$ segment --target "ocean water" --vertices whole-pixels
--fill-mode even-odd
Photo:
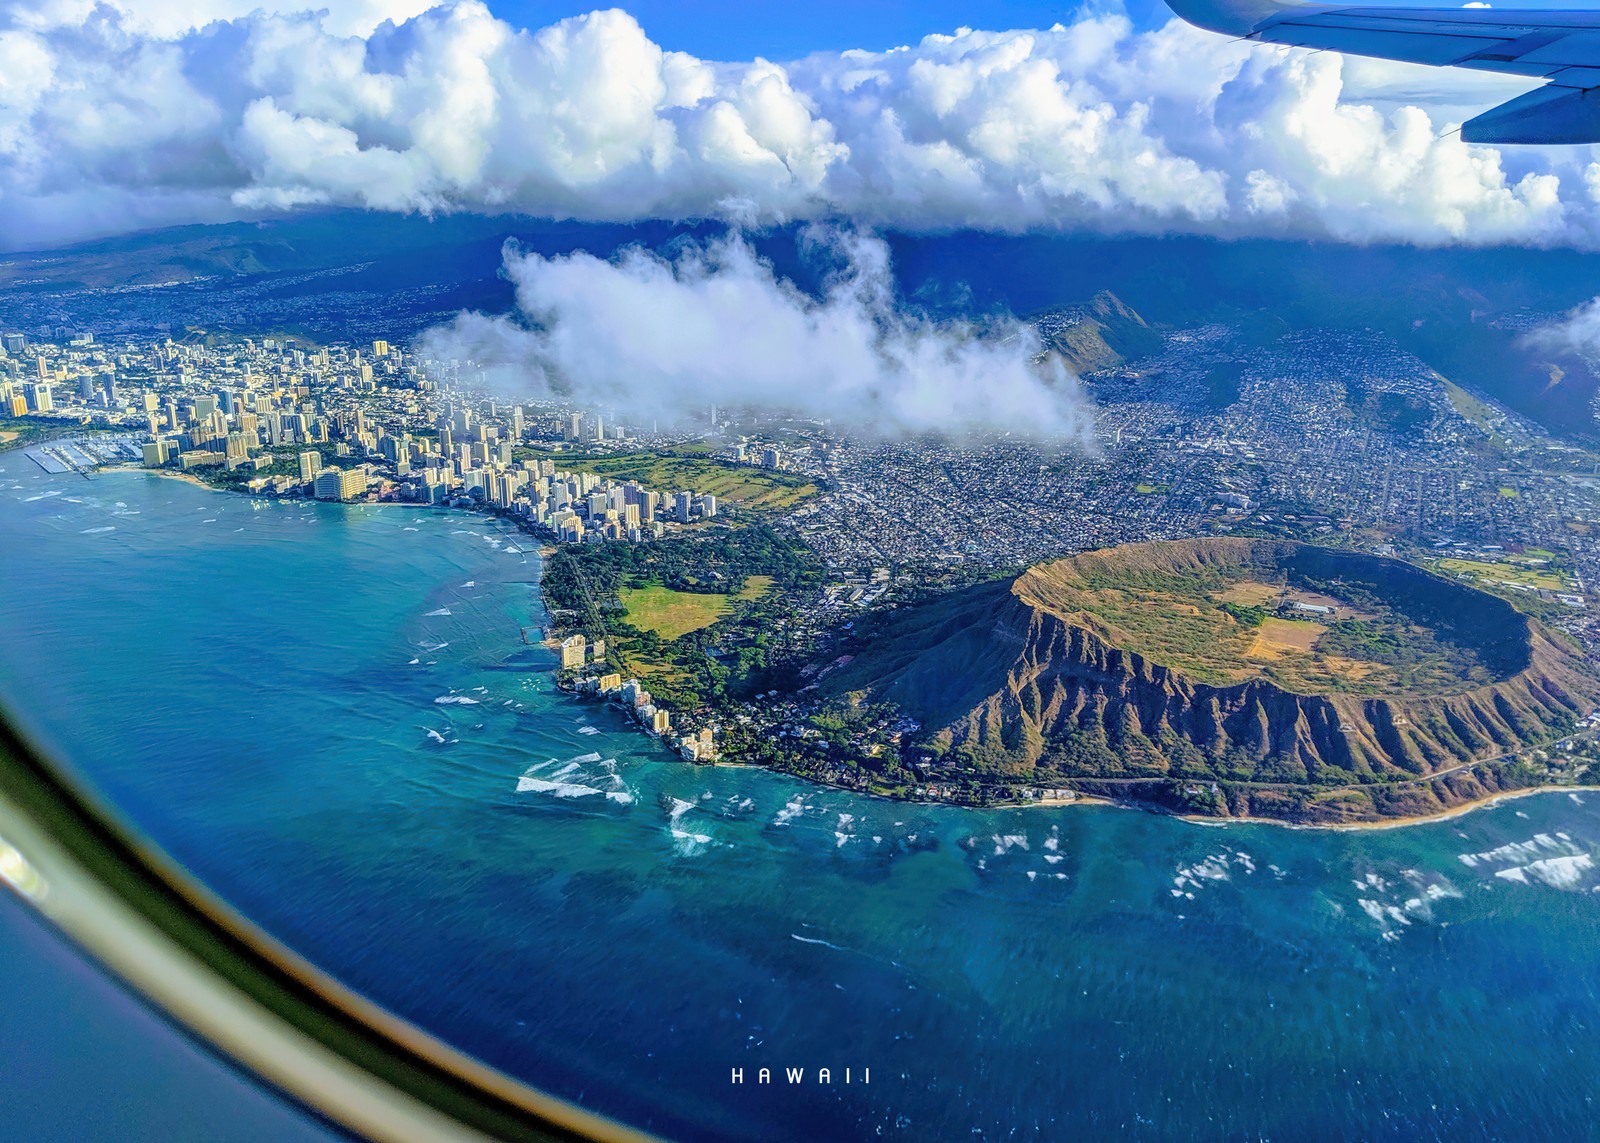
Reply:
[[[0,700],[139,828],[272,934],[393,1010],[526,1081],[640,1126],[685,1139],[1592,1139],[1600,1062],[1600,794],[1547,793],[1424,827],[1348,833],[1195,824],[1109,807],[972,811],[876,801],[745,768],[692,768],[626,728],[617,712],[553,692],[550,653],[521,639],[541,619],[532,542],[486,519],[443,511],[255,502],[137,473],[51,478],[16,453],[0,454]]]

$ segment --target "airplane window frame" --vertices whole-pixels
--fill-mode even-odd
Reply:
[[[119,820],[32,744],[0,708],[0,881],[160,1013],[233,1064],[328,1121],[362,1138],[391,1141],[503,1139],[558,1142],[647,1143],[654,1137],[538,1091],[456,1050],[347,988],[251,924]]]

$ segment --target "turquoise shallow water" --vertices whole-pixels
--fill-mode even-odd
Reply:
[[[0,698],[140,828],[277,937],[398,1012],[513,1073],[602,1111],[687,1139],[898,1138],[1457,1139],[1593,1137],[1600,1020],[1600,795],[1544,794],[1434,825],[1362,834],[1203,826],[1107,807],[972,812],[879,802],[748,769],[697,769],[668,758],[608,710],[553,693],[548,652],[522,644],[520,626],[540,623],[536,558],[519,535],[484,519],[444,512],[254,502],[140,474],[48,478],[18,454],[0,454]],[[517,793],[517,777],[536,764],[549,789]],[[784,1067],[806,1067],[805,1085],[782,1084]],[[759,1067],[778,1069],[780,1084],[756,1086]]]

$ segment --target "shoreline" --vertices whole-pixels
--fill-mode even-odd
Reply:
[[[765,771],[816,786],[883,801],[922,806],[942,806],[967,811],[988,812],[1034,809],[1073,809],[1085,807],[1104,807],[1165,817],[1202,827],[1267,826],[1289,830],[1327,832],[1353,832],[1382,831],[1418,827],[1446,822],[1482,810],[1492,809],[1503,803],[1534,796],[1559,793],[1600,792],[1600,785],[1549,785],[1497,793],[1454,806],[1439,813],[1350,822],[1302,822],[1255,816],[1210,816],[1174,813],[1150,803],[1086,793],[1072,799],[1045,799],[998,803],[982,806],[939,799],[901,798],[854,788],[755,763],[719,760],[712,766],[728,766]]]
[[[941,799],[902,798],[820,780],[779,768],[737,760],[720,760],[709,765],[758,769],[820,787],[878,800],[913,805],[946,806],[955,809],[984,812],[1029,809],[1072,809],[1097,805],[1171,817],[1200,827],[1223,828],[1235,825],[1260,825],[1292,830],[1346,832],[1400,829],[1448,821],[1501,803],[1541,794],[1585,791],[1600,792],[1598,785],[1554,785],[1500,792],[1454,806],[1435,814],[1350,822],[1300,822],[1256,816],[1217,817],[1169,812],[1149,803],[1084,793],[1070,799],[1037,799],[980,806]],[[142,474],[177,480],[212,493],[249,495],[237,489],[219,488],[194,475],[167,469],[149,469],[130,464],[99,467],[94,472]],[[678,753],[644,728],[630,725],[632,729],[681,762]],[[537,551],[543,561],[557,550],[556,546],[543,542]],[[549,611],[540,575],[539,601],[548,618]],[[570,700],[584,702],[578,695],[555,688]],[[532,536],[526,528],[518,529]]]
[[[1096,794],[1083,794],[1068,799],[1052,798],[978,805],[935,798],[905,798],[821,780],[792,772],[745,761],[720,760],[706,764],[713,768],[730,767],[764,771],[768,773],[789,778],[821,788],[837,790],[857,796],[904,805],[921,806],[941,806],[965,811],[990,812],[1003,810],[1062,809],[1096,805],[1154,812],[1150,807],[1129,803],[1122,803]]]
[[[105,473],[142,474],[172,480],[176,480],[210,492],[225,494],[231,490],[213,486],[192,474],[168,469],[154,468],[146,468],[129,464],[104,466],[91,470],[97,474]]]
[[[1236,824],[1266,825],[1285,829],[1342,832],[1381,831],[1427,825],[1449,821],[1482,810],[1493,808],[1501,804],[1532,796],[1557,793],[1600,792],[1600,786],[1589,784],[1574,785],[1548,785],[1495,793],[1482,798],[1468,801],[1432,815],[1412,815],[1392,818],[1353,822],[1306,823],[1251,816],[1216,818],[1197,815],[1170,815],[1195,824],[1215,827]],[[1144,808],[1131,805],[1127,808]]]

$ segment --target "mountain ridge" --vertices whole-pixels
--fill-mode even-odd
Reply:
[[[1162,346],[1161,336],[1143,317],[1109,290],[1099,290],[1088,302],[1049,311],[1036,316],[1033,320],[1046,349],[1055,353],[1072,369],[1079,374],[1116,367],[1131,359],[1159,352]]]
[[[832,693],[899,705],[923,724],[916,748],[934,772],[946,766],[1044,783],[1081,779],[1117,782],[1163,778],[1249,783],[1301,793],[1298,817],[1345,816],[1343,811],[1315,809],[1319,797],[1337,808],[1341,790],[1416,780],[1550,741],[1600,702],[1600,679],[1561,638],[1497,598],[1397,561],[1287,542],[1227,538],[1131,545],[1043,565],[902,619],[828,683]],[[1434,693],[1293,690],[1263,672],[1227,681],[1198,679],[1195,672],[1157,659],[1101,613],[1074,607],[1079,587],[1064,579],[1112,561],[1127,576],[1139,573],[1127,561],[1152,554],[1187,571],[1219,567],[1236,571],[1269,559],[1385,581],[1420,577],[1414,587],[1448,591],[1449,606],[1467,608],[1472,622],[1491,625],[1482,653],[1492,678]],[[1245,810],[1277,817],[1284,812],[1247,797]]]

